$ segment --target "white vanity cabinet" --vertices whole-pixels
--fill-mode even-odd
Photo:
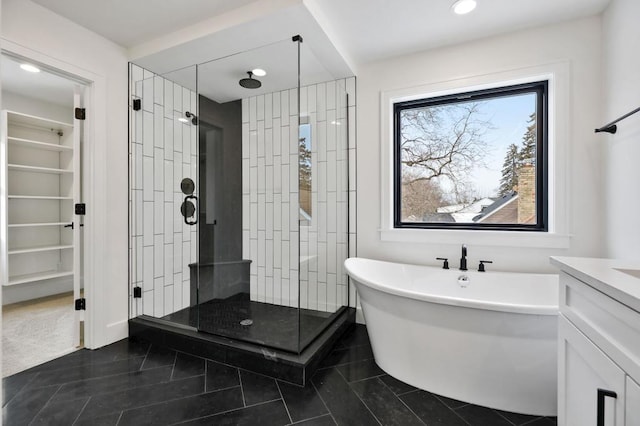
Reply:
[[[596,425],[598,414],[598,398],[603,399],[604,405],[601,409],[606,425],[624,426],[625,373],[590,340],[562,315],[559,319],[559,359],[562,360],[559,369],[559,402],[558,425]],[[603,390],[615,393],[615,398],[602,394]]]
[[[629,377],[627,377],[626,380],[625,416],[626,424],[631,425],[640,425],[640,385],[636,381]]]
[[[624,291],[626,287],[640,291],[640,279],[621,272],[603,259],[591,259],[592,269],[580,270],[582,263],[571,258],[553,258],[552,262],[562,269],[560,279],[559,354],[558,424],[564,426],[640,426],[640,325],[640,305],[634,294]],[[622,286],[609,285],[610,280],[620,279]],[[594,266],[599,260],[603,269],[599,271]]]

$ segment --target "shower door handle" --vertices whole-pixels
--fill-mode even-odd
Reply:
[[[198,200],[197,196],[193,195],[189,195],[185,197],[180,209],[184,219],[185,224],[192,226],[192,225],[196,225],[198,221],[196,211],[197,213],[197,207]],[[189,220],[192,216],[193,220]],[[193,202],[190,200],[194,200]]]

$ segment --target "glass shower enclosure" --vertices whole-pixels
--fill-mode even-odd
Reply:
[[[272,44],[159,75],[130,63],[130,317],[143,316],[232,339],[294,353],[301,353],[349,304],[349,286],[343,263],[349,254],[348,127],[346,80],[332,77],[298,36]]]

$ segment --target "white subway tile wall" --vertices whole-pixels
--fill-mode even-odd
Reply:
[[[130,106],[131,128],[130,169],[131,243],[131,284],[142,288],[143,295],[142,299],[132,299],[130,315],[134,317],[141,314],[162,317],[190,305],[190,277],[189,264],[197,261],[195,226],[186,226],[180,214],[180,206],[184,197],[180,189],[180,181],[187,176],[197,183],[197,128],[191,122],[183,123],[176,119],[184,116],[186,111],[196,112],[197,96],[195,92],[140,67],[131,64],[131,93]],[[132,105],[134,99],[142,99],[142,109],[134,112]]]
[[[342,264],[348,255],[355,256],[355,77],[300,88],[300,114],[309,122],[311,134],[312,214],[309,223],[299,227],[298,159],[299,141],[297,97],[297,89],[242,99],[243,129],[243,258],[252,260],[250,272],[250,300],[331,312],[350,302],[355,307],[355,292],[348,293],[348,279]]]

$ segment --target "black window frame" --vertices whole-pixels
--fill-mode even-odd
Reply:
[[[549,106],[548,79],[534,82],[452,94],[406,101],[394,102],[393,107],[393,188],[394,216],[393,221],[395,229],[446,229],[469,230],[518,231],[548,232],[548,206],[549,164],[548,141],[549,137],[548,114]],[[401,137],[400,130],[400,115],[403,110],[479,100],[488,99],[518,95],[528,93],[536,93],[536,121],[537,127],[536,162],[536,224],[499,224],[477,223],[405,222],[400,221],[402,208],[400,146]]]

